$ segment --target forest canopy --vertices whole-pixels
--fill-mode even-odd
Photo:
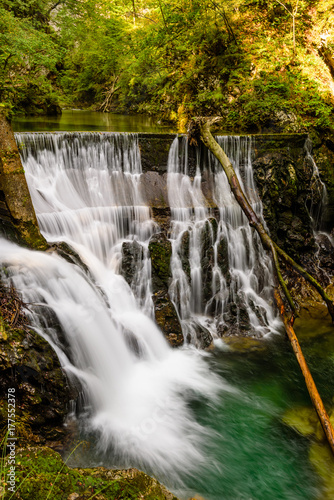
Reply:
[[[262,131],[280,124],[286,132],[300,131],[312,127],[323,129],[334,129],[334,0],[293,0],[286,2],[275,0],[161,0],[99,0],[0,0],[0,103],[11,114],[52,114],[60,112],[60,107],[78,106],[108,112],[149,113],[163,120],[175,121],[182,130],[191,116],[217,114],[224,117],[226,129],[241,131]]]

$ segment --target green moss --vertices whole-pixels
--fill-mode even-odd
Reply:
[[[20,221],[14,225],[19,235],[21,244],[35,250],[47,250],[49,247],[49,245],[41,234],[38,227],[37,222],[29,221]]]
[[[149,245],[149,249],[151,257],[152,265],[158,276],[163,280],[167,280],[170,275],[170,263],[172,252],[171,246],[169,242],[165,244],[161,244],[160,242],[155,241],[151,241]]]
[[[15,498],[19,500],[44,500],[48,499],[57,500],[64,500],[72,493],[76,493],[82,497],[87,499],[101,492],[106,500],[136,500],[140,498],[148,500],[162,500],[166,499],[177,500],[177,498],[168,493],[166,489],[156,481],[145,474],[134,469],[123,471],[111,471],[102,468],[94,469],[71,469],[64,463],[59,454],[49,448],[35,448],[30,447],[16,451],[16,471],[17,484]],[[3,500],[9,500],[12,493],[7,490]]]

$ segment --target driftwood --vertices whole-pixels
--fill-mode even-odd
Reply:
[[[277,285],[274,292],[275,299],[287,334],[290,341],[302,372],[313,404],[315,408],[331,449],[334,455],[334,431],[330,421],[305,360],[297,338],[293,329],[294,320],[296,316],[296,309],[292,298],[283,279],[280,268],[279,258],[292,267],[308,281],[319,293],[326,303],[329,312],[334,324],[334,303],[319,283],[287,254],[272,240],[258,217],[252,208],[240,185],[232,164],[223,150],[213,137],[210,131],[212,125],[221,121],[220,117],[208,119],[200,117],[192,120],[189,125],[188,132],[188,136],[190,144],[196,144],[199,138],[218,160],[222,166],[228,179],[229,184],[236,199],[241,208],[248,219],[249,223],[257,232],[265,249],[271,253],[275,274],[275,280],[280,286],[291,309],[291,314],[290,318],[284,304]]]

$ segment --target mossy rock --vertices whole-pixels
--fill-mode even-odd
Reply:
[[[52,449],[45,447],[29,447],[16,450],[16,467],[15,471],[16,481],[16,487],[15,500],[44,500],[48,499],[57,500],[66,500],[70,498],[88,499],[93,497],[108,500],[113,500],[117,499],[130,500],[144,499],[149,500],[176,500],[178,499],[157,481],[137,469],[119,470],[110,470],[100,467],[93,469],[81,469],[69,468],[63,461],[60,455]],[[12,485],[7,481],[4,500],[10,500],[13,491],[8,489]],[[6,465],[6,474],[10,465],[7,460]]]
[[[161,232],[153,235],[149,243],[149,248],[152,266],[153,287],[155,275],[162,282],[165,287],[168,287],[169,281],[171,277],[170,260],[171,262],[172,251],[171,242],[167,238],[165,234]]]
[[[17,402],[16,407],[17,435],[24,439],[34,440],[38,442],[43,442],[63,439],[67,432],[63,425],[64,420],[67,414],[70,400],[77,396],[76,390],[69,387],[66,377],[61,368],[57,355],[48,342],[32,330],[11,328],[1,319],[0,346],[0,386],[2,394],[0,400],[3,411],[0,412],[0,428],[4,430],[7,419],[6,413],[7,407],[7,388],[14,388]]]
[[[152,300],[153,299],[155,314],[155,318],[158,325],[160,327],[166,338],[172,347],[177,347],[183,344],[184,340],[181,325],[174,305],[169,296],[167,290],[161,290],[153,294]]]
[[[224,343],[228,345],[233,351],[241,353],[246,353],[255,351],[257,352],[262,351],[266,349],[266,345],[265,345],[263,340],[256,339],[247,337],[226,337],[226,335],[223,339]]]
[[[288,410],[283,416],[282,420],[285,424],[293,428],[298,432],[304,436],[314,437],[317,441],[326,441],[326,437],[323,430],[314,407],[299,407]],[[334,410],[333,409],[327,413],[333,426],[334,424]]]
[[[309,459],[312,465],[315,469],[317,473],[323,481],[323,487],[319,499],[324,500],[332,500],[334,497],[334,458],[332,453],[327,443],[321,443],[315,442],[311,444],[309,455]]]

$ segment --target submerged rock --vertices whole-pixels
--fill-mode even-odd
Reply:
[[[299,407],[286,411],[282,418],[283,422],[296,430],[296,431],[305,436],[311,436],[319,441],[326,442],[326,437],[321,425],[320,421],[314,408],[312,407]],[[334,409],[328,412],[330,421],[334,426]]]
[[[315,469],[317,473],[323,481],[323,487],[321,493],[321,500],[332,500],[334,497],[334,458],[332,453],[327,443],[321,443],[315,442],[311,444],[309,454],[309,458],[312,465]]]

